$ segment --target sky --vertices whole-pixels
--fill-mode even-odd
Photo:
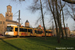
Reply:
[[[40,23],[42,26],[42,23],[40,21],[39,23],[35,25],[36,21],[40,16],[39,14],[41,14],[39,12],[33,13],[29,10],[28,9],[28,5],[29,7],[32,3],[32,0],[27,0],[20,3],[18,2],[19,1],[15,2],[11,0],[0,0],[0,14],[1,12],[4,16],[5,18],[5,14],[7,11],[7,6],[10,5],[12,6],[12,12],[14,16],[13,17],[14,22],[15,21],[19,21],[17,20],[18,18],[18,13],[19,15],[18,11],[20,10],[21,24],[24,25],[25,25],[25,22],[27,19],[32,27],[37,27]],[[65,23],[69,25],[67,26],[71,29],[69,30],[73,30],[73,26],[75,22],[72,18],[69,17],[66,21],[65,19]],[[48,16],[50,15],[46,15],[45,18],[46,18],[45,23],[46,28],[48,28],[52,26],[52,22],[49,22],[50,17]]]

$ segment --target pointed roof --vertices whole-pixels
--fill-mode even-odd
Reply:
[[[12,7],[13,6],[8,5],[7,8],[8,6]]]
[[[0,20],[5,20],[5,16],[4,18],[3,14],[0,13]]]
[[[38,26],[41,27],[41,25]]]
[[[28,22],[29,23],[28,19],[27,21],[26,19],[26,24]]]

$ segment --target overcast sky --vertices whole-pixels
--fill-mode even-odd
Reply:
[[[40,22],[37,25],[35,25],[35,22],[36,22],[37,18],[39,18],[41,16],[39,15],[40,13],[39,12],[33,13],[27,9],[28,8],[28,6],[32,4],[32,0],[26,0],[26,2],[21,2],[20,4],[19,2],[14,2],[10,0],[0,0],[0,13],[2,13],[4,16],[5,17],[5,14],[7,10],[7,6],[10,5],[12,6],[12,12],[14,16],[13,16],[13,20],[17,21],[17,18],[18,18],[18,12],[17,11],[20,10],[21,12],[20,13],[21,13],[21,23],[24,23],[22,25],[25,25],[25,22],[27,19],[32,27],[37,27],[40,24],[42,25],[42,23]],[[67,23],[69,28],[70,28],[71,31],[73,29],[73,25],[74,25],[75,21],[71,18],[70,17],[64,22]],[[45,23],[47,28],[49,28],[52,25],[52,22],[49,23],[49,19],[50,19],[49,15],[47,15],[45,16],[46,19],[45,19]],[[16,12],[17,12],[17,13]],[[16,14],[15,13],[16,13]]]

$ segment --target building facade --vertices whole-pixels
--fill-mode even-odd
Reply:
[[[4,16],[2,15],[4,14],[0,14],[0,36],[3,32],[4,33],[6,26],[6,20]]]
[[[5,32],[7,27],[7,24],[13,24],[18,25],[18,22],[14,21],[13,20],[13,15],[12,10],[12,6],[8,5],[7,8],[7,12],[5,14],[5,18],[2,13],[1,15],[0,13],[0,35],[4,35]]]
[[[63,28],[62,27],[63,31],[64,37],[66,37],[65,30],[66,28],[67,36],[68,37],[70,37],[70,31],[69,27],[65,27],[65,29]],[[53,34],[55,36],[57,36],[56,29],[56,27]],[[60,36],[62,36],[62,33],[60,33]],[[59,27],[58,30],[59,32]]]

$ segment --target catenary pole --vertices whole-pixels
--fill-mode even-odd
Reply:
[[[18,36],[19,38],[20,26],[20,11],[19,9],[19,13],[18,24]]]

